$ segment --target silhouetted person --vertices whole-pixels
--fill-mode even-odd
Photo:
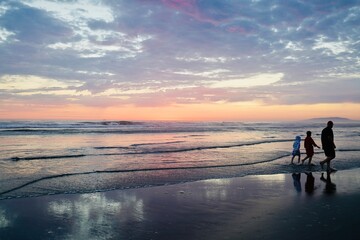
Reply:
[[[298,156],[298,163],[300,163],[300,150],[301,142],[301,138],[300,136],[296,136],[295,140],[293,144],[293,148],[292,155],[291,164],[293,164],[293,159],[294,161],[295,156]]]
[[[309,193],[307,194],[312,194],[314,190],[314,185],[315,179],[312,174],[312,172],[308,172],[310,173],[304,173],[308,176],[307,177],[305,184],[305,192]]]
[[[330,173],[328,170],[326,174],[327,177],[325,179],[324,174],[323,172],[321,175],[320,180],[321,180],[326,183],[325,187],[324,192],[328,194],[332,194],[336,192],[336,184],[332,183],[330,175]]]
[[[308,165],[311,165],[312,158],[314,154],[314,146],[317,146],[315,147],[320,148],[314,141],[311,136],[311,131],[307,131],[307,136],[304,141],[304,146],[306,151],[306,155],[308,155],[302,160],[302,164],[304,164],[305,160],[309,159],[309,161]]]
[[[335,158],[335,149],[336,147],[334,143],[334,137],[332,127],[333,127],[333,123],[334,122],[330,121],[327,123],[327,127],[322,130],[321,137],[322,147],[324,151],[326,157],[327,158],[322,161],[320,161],[320,164],[323,169],[324,162],[325,163],[327,163],[327,170],[330,171],[335,170],[330,167],[330,161]]]

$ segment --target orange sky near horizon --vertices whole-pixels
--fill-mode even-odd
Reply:
[[[79,105],[72,105],[58,106],[53,108],[25,105],[6,107],[2,106],[0,112],[1,114],[0,119],[35,120],[48,120],[52,119],[61,120],[124,120],[147,121],[245,121],[292,121],[323,117],[343,117],[355,120],[360,120],[360,104],[347,103],[345,104],[324,104],[302,105],[263,105],[253,102],[248,103],[194,104],[180,105],[164,107],[135,107],[131,106],[98,108],[94,107],[87,107]]]

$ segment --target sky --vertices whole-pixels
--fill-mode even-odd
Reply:
[[[286,0],[80,0],[58,1],[34,0],[1,0],[0,5],[0,119],[72,119],[222,121],[293,120],[321,117],[343,117],[360,120],[360,0]]]

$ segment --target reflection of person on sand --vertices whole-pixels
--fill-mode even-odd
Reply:
[[[306,155],[308,155],[302,160],[302,164],[304,164],[305,160],[309,159],[309,161],[308,165],[313,165],[315,164],[311,164],[312,158],[314,154],[314,146],[317,146],[315,147],[320,148],[314,141],[311,136],[311,131],[307,131],[307,136],[304,141],[304,146],[306,151]]]
[[[293,164],[293,159],[294,161],[295,156],[298,156],[298,163],[300,163],[300,150],[301,142],[301,138],[300,136],[296,136],[295,140],[293,144],[293,148],[292,155],[291,164]]]
[[[321,180],[326,183],[324,191],[326,193],[331,194],[335,193],[336,189],[336,184],[332,183],[330,175],[331,174],[328,170],[326,174],[327,174],[326,178],[325,179],[324,174],[323,172],[321,175],[320,180]]]
[[[301,182],[300,184],[301,173],[294,173],[292,174],[293,182],[294,186],[297,192],[301,192]]]
[[[308,176],[307,177],[305,184],[305,192],[309,193],[307,194],[312,194],[314,190],[314,187],[315,179],[312,174],[312,172],[308,172],[310,173],[304,173]]]
[[[327,163],[327,170],[330,171],[336,170],[330,167],[330,161],[335,158],[335,149],[336,147],[334,143],[334,137],[332,127],[333,127],[333,123],[334,122],[330,121],[327,123],[327,127],[322,130],[321,137],[322,147],[327,158],[320,162],[321,167],[323,168],[324,163]]]

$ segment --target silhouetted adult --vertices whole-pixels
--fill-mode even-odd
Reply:
[[[323,169],[324,162],[325,163],[327,163],[327,170],[330,171],[335,170],[330,167],[330,161],[335,158],[335,149],[336,147],[334,143],[334,137],[332,127],[333,129],[333,122],[328,120],[327,127],[322,130],[321,137],[322,147],[324,151],[326,157],[327,158],[322,161],[320,161],[320,164]]]

